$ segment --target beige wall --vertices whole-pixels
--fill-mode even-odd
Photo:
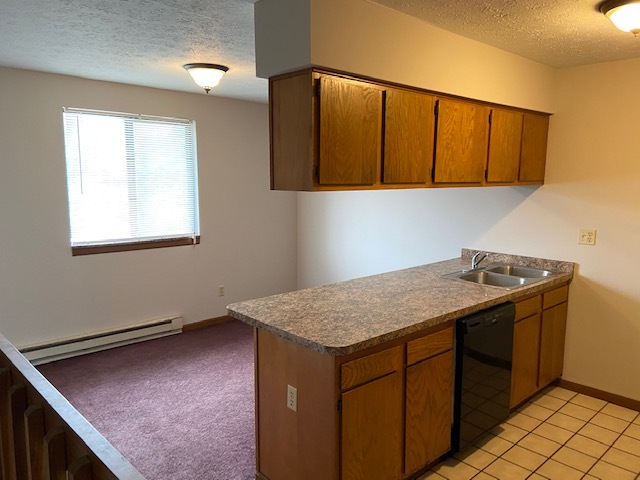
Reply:
[[[574,261],[578,264],[578,274],[571,285],[564,379],[640,400],[640,290],[635,270],[640,263],[640,159],[637,123],[634,113],[640,110],[640,100],[636,80],[640,72],[640,59],[559,70],[558,76],[556,112],[551,121],[545,185],[493,225],[473,246],[511,251],[525,251],[531,254]],[[579,227],[592,227],[598,230],[596,247],[576,245]]]
[[[553,110],[552,88],[555,72],[553,68],[443,30],[415,18],[363,0],[261,0],[255,4],[256,50],[257,75],[265,78],[310,66],[330,68],[437,91],[519,107],[548,112]]]
[[[295,227],[296,197],[290,192],[269,192],[268,112],[267,105],[196,94],[181,93],[4,68],[0,68],[0,277],[0,332],[19,345],[93,332],[174,315],[182,315],[187,323],[224,315],[230,302],[286,291],[295,287]],[[70,255],[62,119],[62,106],[77,107],[181,117],[197,120],[201,234],[201,245],[76,257]],[[217,297],[217,285],[226,285],[226,297]]]
[[[537,110],[551,112],[553,107],[552,88],[554,69],[524,58],[443,30],[415,18],[363,0],[306,0],[311,2],[311,64],[322,66],[456,95]]]
[[[255,27],[256,71],[258,77],[267,78],[286,71],[294,70],[302,65],[306,66],[310,64],[310,37],[309,33],[310,19],[310,3],[306,1],[276,0],[259,0],[254,5]],[[283,18],[287,23],[286,28],[282,28]]]
[[[567,379],[640,400],[640,284],[636,270],[640,265],[640,147],[637,114],[640,110],[640,96],[637,79],[640,74],[640,59],[560,70],[557,92],[557,114],[554,118],[549,150],[552,160],[548,170],[553,182],[557,184],[548,206],[566,227],[561,229],[568,242],[556,247],[558,255],[571,256],[580,266],[579,275],[572,288],[565,371]],[[591,226],[598,229],[598,244],[594,247],[575,246],[577,226]]]

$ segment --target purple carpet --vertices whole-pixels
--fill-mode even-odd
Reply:
[[[255,478],[253,335],[251,327],[236,321],[224,323],[163,338],[43,365],[38,369],[71,403],[104,436],[149,480],[247,480]]]

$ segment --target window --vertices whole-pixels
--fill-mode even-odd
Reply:
[[[195,149],[195,123],[188,120],[65,108],[64,113],[65,154],[66,158],[72,253],[77,255],[199,243],[199,231],[197,189],[197,173]]]

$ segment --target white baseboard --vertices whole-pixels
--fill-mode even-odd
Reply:
[[[182,317],[178,316],[153,321],[107,331],[97,332],[81,336],[63,339],[37,344],[25,346],[18,349],[34,366],[54,361],[125,345],[178,333],[182,332],[183,322]]]

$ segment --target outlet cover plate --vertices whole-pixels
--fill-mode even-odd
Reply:
[[[578,244],[585,245],[589,245],[594,246],[596,242],[596,229],[586,228],[580,228],[578,238]]]
[[[287,385],[287,407],[292,410],[297,412],[297,389],[291,385]]]

